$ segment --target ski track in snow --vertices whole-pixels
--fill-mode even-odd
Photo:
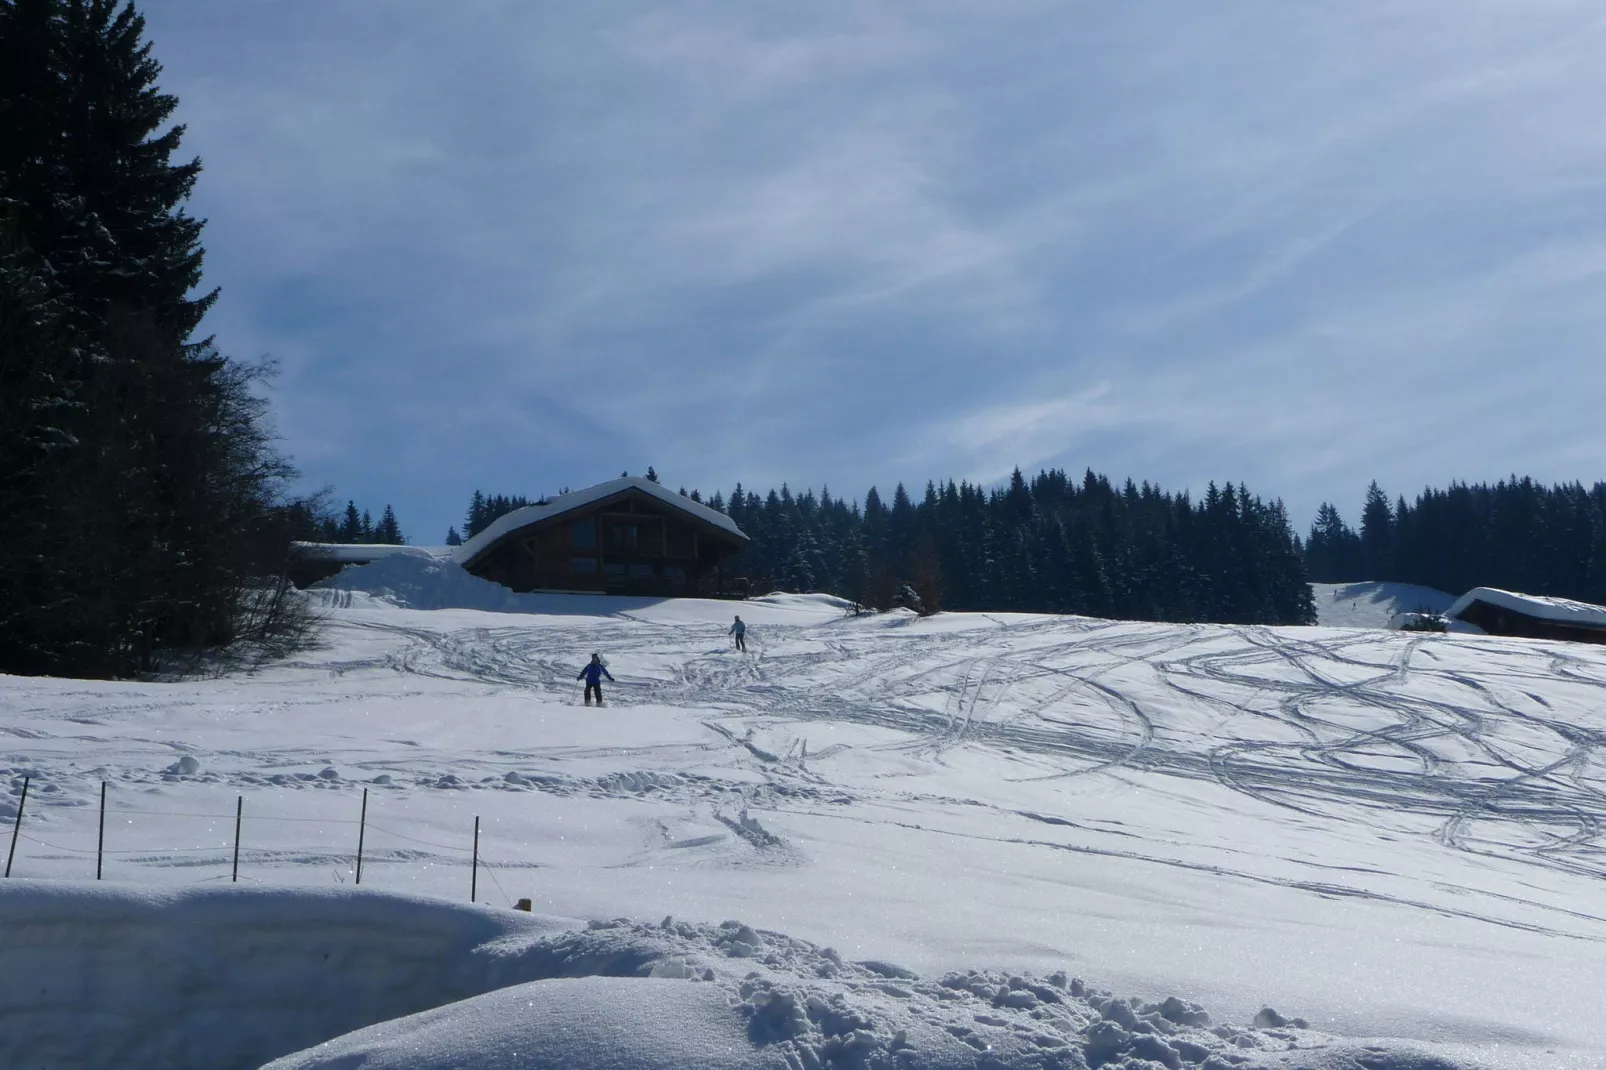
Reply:
[[[1351,816],[1356,809],[1425,815],[1441,822],[1435,836],[1457,850],[1522,857],[1527,862],[1598,876],[1606,873],[1600,840],[1606,810],[1606,771],[1597,758],[1606,730],[1584,728],[1544,715],[1542,701],[1519,709],[1521,682],[1570,677],[1606,696],[1596,665],[1546,650],[1536,663],[1482,672],[1411,665],[1422,638],[1365,634],[1299,641],[1248,626],[1201,632],[1160,626],[1065,623],[1005,628],[978,657],[974,633],[927,637],[904,650],[887,651],[882,636],[832,639],[819,650],[791,651],[758,641],[750,660],[719,650],[675,649],[685,629],[632,622],[596,624],[565,636],[563,650],[648,646],[683,658],[664,679],[619,689],[631,702],[702,708],[715,697],[727,716],[857,723],[910,734],[898,747],[935,762],[957,745],[1008,748],[1022,766],[1041,766],[1043,779],[1083,775],[1128,765],[1176,776],[1207,777],[1258,800],[1324,817]],[[552,637],[516,627],[443,634],[395,627],[409,645],[384,660],[398,672],[532,689],[549,698],[568,699],[567,660],[551,657]],[[1184,698],[1233,706],[1234,698],[1251,691],[1253,715],[1296,730],[1298,740],[1173,738],[1156,747],[1154,721],[1143,711],[1156,683]],[[1381,724],[1358,729],[1321,711],[1334,702],[1375,714]],[[806,685],[811,669],[830,662],[851,664],[827,690]],[[1150,668],[1142,687],[1106,682],[1115,670],[1137,664]],[[779,781],[801,778],[799,767],[776,761],[768,771]],[[1514,747],[1501,728],[1539,737]],[[1423,679],[1443,698],[1411,694]],[[1020,705],[1003,709],[1005,695],[1020,695]],[[1051,688],[1020,694],[1045,679]]]
[[[629,612],[605,616],[419,612],[358,607],[333,612],[329,646],[250,676],[172,685],[0,679],[0,821],[12,820],[23,775],[32,776],[23,863],[59,874],[82,863],[101,778],[136,812],[195,811],[203,788],[215,811],[204,835],[126,847],[116,860],[125,873],[216,869],[225,859],[232,816],[215,801],[244,788],[272,801],[299,792],[303,820],[346,811],[360,786],[396,799],[447,798],[478,790],[654,804],[632,853],[605,866],[808,867],[810,848],[787,830],[794,821],[861,824],[937,837],[1124,861],[1292,891],[1317,901],[1366,900],[1517,931],[1606,943],[1606,902],[1577,893],[1606,875],[1606,651],[1548,643],[1351,630],[1155,624],[1015,616],[894,624],[832,619],[754,625],[746,656],[732,652],[719,628]],[[614,707],[682,710],[697,731],[658,738],[504,740],[436,734],[407,711],[422,704],[447,721],[482,704],[519,701],[569,717],[579,702],[575,673],[589,650],[609,651],[619,683],[604,686]],[[1298,830],[1276,860],[1220,831],[1184,838],[1128,822],[1113,803],[1136,784],[1178,792],[1177,799],[1234,798],[1245,813]],[[432,831],[393,819],[369,863],[379,871],[463,860]],[[247,857],[256,869],[333,871],[349,860],[336,832],[327,849],[253,848]],[[1327,846],[1335,836],[1465,857],[1412,872]],[[263,721],[315,717],[331,731],[315,742],[272,736]],[[548,863],[502,850],[503,873]],[[340,718],[376,710],[359,733]],[[172,765],[188,754],[199,763],[193,774]]]
[[[610,696],[626,702],[692,708],[731,722],[839,722],[890,730],[906,737],[885,746],[939,766],[954,748],[990,748],[1006,753],[1020,781],[1052,781],[1133,767],[1170,776],[1209,779],[1258,801],[1324,818],[1367,821],[1366,813],[1431,817],[1436,840],[1459,851],[1507,857],[1590,876],[1605,875],[1606,767],[1599,754],[1606,731],[1555,718],[1534,688],[1553,687],[1558,678],[1590,689],[1596,708],[1606,708],[1606,675],[1600,662],[1545,645],[1497,651],[1487,667],[1439,666],[1419,656],[1423,637],[1361,632],[1305,639],[1253,626],[1206,628],[1059,619],[889,641],[885,633],[778,627],[759,629],[747,658],[687,637],[685,626],[626,619],[581,621],[568,628],[476,627],[453,631],[367,620],[336,625],[390,639],[382,652],[360,660],[299,661],[306,670],[337,677],[386,673],[525,691],[551,701],[573,702],[575,650],[647,648],[663,663],[659,676],[612,686]],[[536,790],[722,800],[739,788],[704,775],[602,781],[545,776],[525,779]],[[818,771],[823,755],[779,757],[748,745],[766,780],[749,795],[861,800],[865,784],[833,786]],[[110,710],[56,718],[53,728],[0,723],[0,736],[70,753],[133,743],[184,752],[179,742],[69,731],[71,725],[105,726]],[[209,770],[255,759],[257,770],[200,778],[236,786],[343,787],[308,776],[274,776],[273,766],[306,764],[305,749],[288,746],[282,759],[264,751],[208,755]],[[1216,733],[1171,729],[1152,707],[1178,702],[1218,713]],[[517,771],[519,759],[538,755],[495,751],[465,756],[476,774]],[[31,747],[7,755],[51,780],[52,770]],[[164,701],[117,706],[116,720],[181,704]],[[122,772],[124,782],[156,782],[162,774]],[[645,765],[657,764],[664,748],[640,748]],[[422,786],[436,786],[441,774],[433,769],[417,778]],[[400,764],[389,758],[358,767],[387,770]],[[723,730],[731,745],[743,745],[742,733]]]

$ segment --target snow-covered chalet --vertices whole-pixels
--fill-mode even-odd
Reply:
[[[1445,616],[1493,635],[1577,641],[1606,644],[1606,607],[1550,596],[1531,595],[1478,586],[1467,592],[1446,611]]]
[[[725,564],[744,549],[750,540],[727,515],[641,477],[622,477],[507,513],[458,547],[435,548],[297,543],[291,576],[299,586],[332,575],[344,566],[363,564],[398,553],[448,558],[472,574],[520,592],[549,591],[665,596],[716,595],[726,590]]]

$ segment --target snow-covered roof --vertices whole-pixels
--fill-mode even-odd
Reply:
[[[1478,601],[1539,619],[1576,626],[1606,629],[1606,607],[1553,596],[1539,596],[1479,586],[1467,592],[1446,611],[1446,616],[1456,618],[1465,610]]]
[[[460,564],[466,564],[495,544],[509,532],[571,512],[630,490],[637,490],[745,542],[748,538],[729,516],[642,477],[622,477],[553,498],[545,504],[528,506],[503,515],[482,531],[455,549],[453,559]]]
[[[406,545],[376,544],[346,544],[297,541],[291,545],[298,554],[346,564],[353,563],[366,563],[386,557],[398,555],[429,557],[436,556],[428,548]]]

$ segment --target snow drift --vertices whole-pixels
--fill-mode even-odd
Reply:
[[[1254,1025],[1215,1024],[1205,1009],[1175,996],[1153,1003],[1116,997],[1059,972],[1046,977],[970,971],[928,980],[891,963],[848,961],[832,949],[739,923],[574,921],[367,891],[227,888],[161,893],[119,885],[21,882],[0,890],[0,1062],[7,1066],[252,1067],[280,1055],[273,1070],[506,1068],[584,1070],[884,1067],[906,1070],[1190,1066],[1211,1070],[1282,1067],[1453,1070],[1454,1064],[1405,1049],[1337,1041],[1265,1009]]]
[[[392,895],[241,887],[165,892],[110,883],[12,881],[0,891],[0,1045],[0,1065],[11,1067],[254,1067],[271,1058],[360,1027],[555,972],[554,963],[527,952],[532,941],[578,922]]]

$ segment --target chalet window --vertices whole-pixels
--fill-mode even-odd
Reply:
[[[639,563],[631,565],[630,573],[633,577],[644,578],[653,578],[655,575],[653,567],[649,564]]]
[[[609,546],[615,550],[635,550],[638,546],[640,537],[638,525],[633,524],[612,524],[609,529]]]
[[[613,576],[624,576],[626,569],[625,563],[616,561],[608,561],[605,565],[605,570],[608,575]]]
[[[597,562],[595,558],[585,557],[574,557],[571,561],[571,571],[574,573],[597,573]]]
[[[595,517],[587,517],[574,522],[571,526],[573,549],[595,549],[597,545],[597,529]],[[594,566],[590,571],[595,571]]]

